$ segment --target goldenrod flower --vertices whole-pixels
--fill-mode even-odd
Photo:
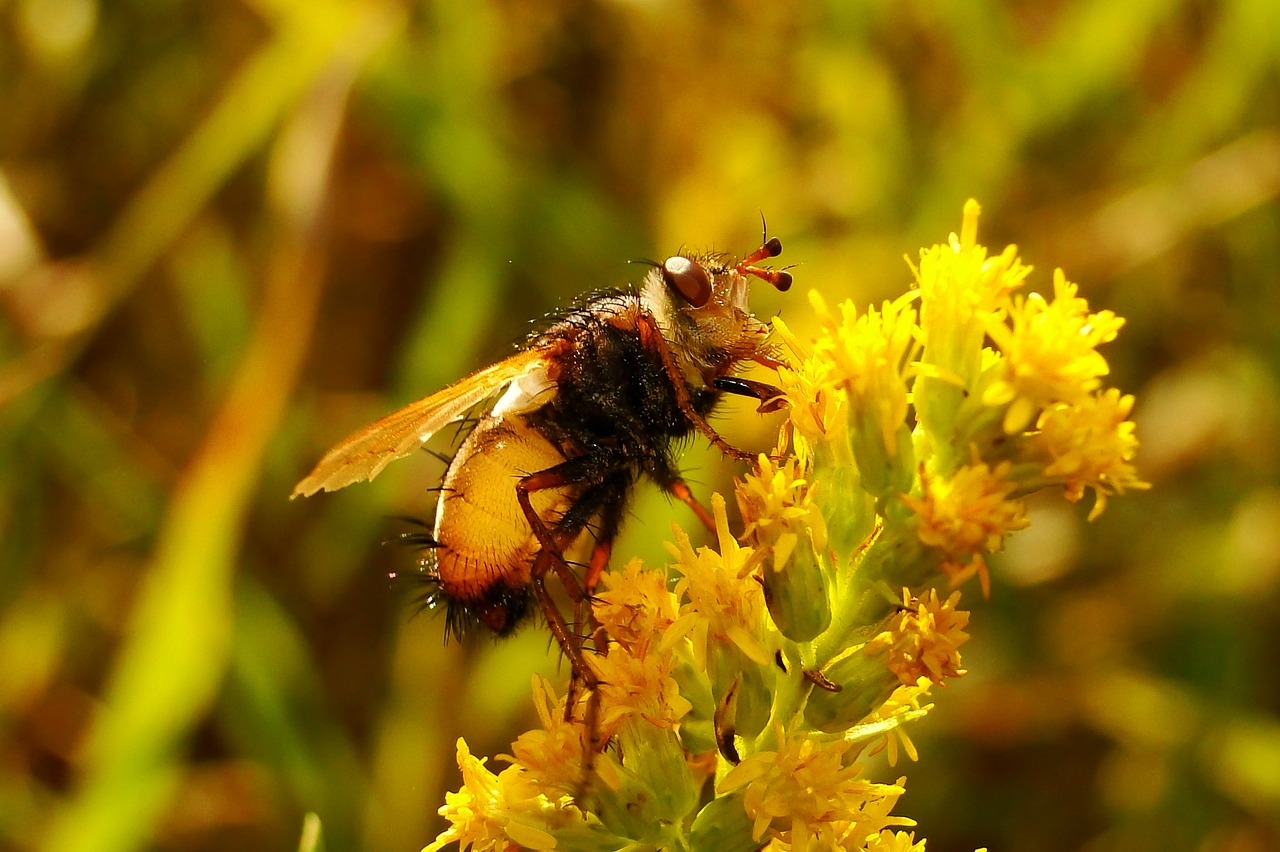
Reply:
[[[976,243],[980,206],[972,199],[965,204],[961,235],[952,234],[946,244],[921,250],[919,266],[911,265],[920,299],[920,335],[923,343],[915,403],[919,419],[926,432],[938,436],[950,436],[956,428],[956,418],[966,393],[978,386],[979,378],[989,364],[984,346],[988,317],[1006,303],[1010,295],[1021,286],[1032,269],[1021,262],[1015,246],[1007,246],[999,255],[989,256],[987,248]]]
[[[814,347],[814,355],[835,365],[828,379],[847,396],[848,439],[862,480],[862,487],[878,498],[905,487],[913,466],[908,422],[908,381],[913,357],[918,350],[916,312],[911,305],[917,294],[909,293],[859,315],[851,300],[839,305],[839,319],[833,316],[819,297],[810,297],[828,333],[819,338]]]
[[[1150,486],[1139,478],[1131,462],[1137,447],[1133,423],[1127,420],[1135,399],[1114,389],[1087,397],[1072,405],[1057,405],[1044,412],[1039,419],[1035,444],[1050,460],[1043,470],[1045,481],[1062,483],[1066,488],[1067,499],[1074,502],[1082,498],[1086,486],[1095,490],[1096,502],[1088,517],[1093,520],[1104,511],[1108,494],[1122,494],[1126,488],[1144,489]]]
[[[947,579],[949,586],[953,588],[962,585],[973,577],[977,576],[984,598],[988,598],[990,594],[990,577],[986,560],[982,554],[975,554],[971,556],[959,559],[944,559],[939,566],[939,570]]]
[[[765,610],[762,591],[758,583],[743,581],[754,568],[752,548],[740,546],[729,531],[724,498],[717,494],[711,498],[719,543],[719,552],[704,547],[695,552],[687,535],[678,528],[674,530],[676,542],[668,548],[677,561],[672,567],[682,575],[674,590],[676,596],[686,599],[668,636],[668,642],[684,636],[692,640],[695,663],[705,671],[710,648],[722,646],[734,648],[746,658],[759,665],[771,665],[773,640],[766,640]]]
[[[680,694],[678,686],[673,676],[678,660],[676,655],[658,652],[637,654],[620,644],[611,645],[607,654],[588,658],[600,680],[600,699],[604,709],[600,723],[599,736],[607,741],[620,725],[637,716],[656,728],[671,729],[692,708],[690,702]]]
[[[536,676],[533,680],[533,701],[542,727],[521,734],[512,745],[512,755],[506,758],[510,762],[523,768],[546,794],[557,791],[568,794],[582,787],[583,741],[581,725],[565,720],[564,699],[557,699],[554,688],[546,679]]]
[[[864,646],[864,654],[886,654],[888,666],[903,685],[914,686],[921,677],[942,685],[945,679],[963,675],[959,648],[970,639],[964,629],[969,623],[969,613],[955,609],[961,594],[955,591],[946,601],[940,601],[936,590],[932,589],[923,597],[915,598],[904,588],[901,608],[885,629]]]
[[[605,630],[611,641],[619,643],[638,656],[646,655],[651,644],[656,644],[667,629],[675,622],[677,613],[677,598],[667,589],[667,575],[664,569],[647,567],[638,559],[632,559],[622,571],[606,571],[601,578],[603,590],[596,593],[593,603],[593,612],[598,623]]]
[[[880,832],[868,838],[864,848],[868,852],[925,852],[926,843],[924,839],[916,842],[912,833],[884,829]]]
[[[821,552],[826,546],[825,526],[815,504],[814,487],[804,478],[798,459],[790,458],[779,463],[762,453],[757,460],[756,469],[741,479],[735,493],[744,524],[743,540],[751,540],[756,548],[767,553],[767,564],[776,574],[783,571],[801,539],[811,538],[814,547]]]
[[[900,783],[892,785],[862,780],[862,765],[845,759],[853,744],[847,740],[811,734],[787,734],[777,729],[778,749],[754,753],[728,772],[717,785],[719,795],[742,790],[743,805],[752,824],[751,835],[757,841],[776,839],[791,849],[806,849],[810,843],[817,849],[840,848],[837,843],[845,837],[866,837],[890,825],[912,824],[889,814],[904,789]]]
[[[932,709],[933,704],[921,705],[922,699],[927,698],[933,684],[928,678],[922,677],[915,684],[898,686],[887,699],[858,726],[849,734],[861,736],[861,730],[873,730],[881,739],[865,751],[868,757],[884,751],[890,766],[897,766],[899,746],[911,761],[918,761],[918,752],[905,727],[905,723],[922,717]]]
[[[459,792],[446,794],[446,803],[439,811],[452,825],[423,851],[434,852],[453,842],[458,842],[460,849],[506,849],[513,843],[532,850],[557,849],[557,838],[546,829],[546,813],[557,809],[518,767],[509,767],[497,776],[485,767],[486,759],[472,757],[464,740],[459,739],[457,745],[458,764],[462,773],[463,785]],[[577,810],[570,803],[568,809]]]
[[[919,498],[904,494],[902,499],[919,515],[918,535],[924,543],[939,548],[950,556],[966,556],[984,551],[993,552],[1000,550],[1007,533],[1026,527],[1025,507],[1021,501],[1007,499],[1017,486],[1007,478],[1013,466],[1006,461],[993,469],[983,462],[961,468],[948,478],[921,476],[925,494]]]
[[[815,502],[815,489],[802,477],[800,461],[793,457],[780,464],[761,454],[755,471],[737,483],[736,495],[745,526],[743,540],[750,541],[763,558],[761,577],[767,606],[775,626],[786,637],[794,641],[809,641],[828,627],[831,615],[827,581],[827,539],[825,521]]]
[[[1011,294],[1021,286],[1032,270],[1021,262],[1015,246],[1008,246],[998,255],[990,257],[987,248],[976,243],[979,206],[971,200],[965,204],[961,235],[952,234],[946,244],[921,250],[919,266],[912,265],[916,287],[920,294],[921,325],[932,364],[966,381],[974,380],[988,315],[1003,305]]]
[[[985,329],[1004,357],[1003,376],[986,389],[983,400],[989,405],[1008,405],[1004,422],[1005,433],[1012,434],[1027,428],[1045,406],[1053,404],[1075,404],[1099,387],[1109,368],[1105,358],[1096,350],[1097,346],[1114,340],[1124,320],[1110,311],[1090,312],[1086,301],[1077,296],[1078,286],[1066,280],[1062,269],[1054,272],[1054,299],[1048,302],[1036,292],[1015,299],[1007,310],[995,313]]]
[[[847,427],[847,394],[837,386],[835,363],[823,353],[814,353],[799,340],[780,317],[775,317],[772,322],[775,332],[791,353],[790,366],[783,365],[778,371],[779,385],[787,401],[788,418],[798,434],[809,441],[837,445],[843,442]],[[816,303],[825,311],[825,304],[819,298]]]

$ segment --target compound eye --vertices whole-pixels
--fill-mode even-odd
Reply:
[[[675,289],[692,307],[699,308],[705,306],[710,299],[712,290],[711,279],[705,268],[690,259],[680,256],[674,256],[667,259],[662,266],[662,274],[667,284]]]

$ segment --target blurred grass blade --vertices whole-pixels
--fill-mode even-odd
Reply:
[[[276,431],[305,351],[313,321],[323,267],[316,225],[330,156],[312,161],[311,187],[291,187],[312,205],[304,219],[294,207],[277,211],[283,237],[268,271],[260,321],[237,369],[227,397],[172,496],[147,575],[142,582],[129,634],[107,688],[107,697],[86,744],[84,788],[54,817],[43,847],[49,850],[123,850],[143,847],[181,772],[176,760],[184,739],[214,699],[228,664],[233,620],[232,591],[241,531],[270,436]],[[347,34],[340,50],[341,92],[324,85],[309,104],[328,118],[321,132],[331,155],[357,57],[352,55],[353,43],[370,52],[389,30],[381,26]]]
[[[225,88],[219,102],[129,201],[101,240],[89,264],[70,264],[60,274],[58,288],[80,287],[85,306],[74,327],[58,328],[0,373],[0,403],[29,390],[71,361],[85,341],[74,332],[90,330],[110,314],[173,243],[229,177],[269,139],[283,117],[336,56],[350,56],[370,39],[352,36],[362,31],[386,29],[393,10],[381,3],[334,2],[284,4],[291,15],[280,14],[275,37],[250,59]],[[42,275],[28,276],[28,287],[41,287]]]
[[[320,818],[314,813],[308,813],[304,818],[302,832],[299,847],[299,852],[324,852],[325,848]]]

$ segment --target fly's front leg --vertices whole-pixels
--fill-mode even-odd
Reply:
[[[653,347],[658,353],[665,372],[675,392],[677,403],[681,411],[690,423],[726,455],[739,460],[750,460],[754,455],[738,449],[726,441],[706,420],[695,408],[687,385],[656,320],[649,312],[645,311],[640,313],[636,327],[638,333],[644,343]]]
[[[767,414],[782,410],[789,404],[782,390],[773,385],[739,377],[726,376],[714,379],[712,383],[718,390],[758,400],[757,414]],[[777,456],[770,456],[776,461]]]
[[[776,412],[786,407],[787,402],[782,390],[775,386],[766,383],[738,377],[718,377],[712,381],[713,386],[724,392],[756,399],[759,403],[757,413],[764,414]]]

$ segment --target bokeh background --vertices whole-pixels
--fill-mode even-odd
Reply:
[[[662,258],[683,245],[744,251],[758,244],[762,213],[798,268],[790,296],[757,291],[756,310],[805,325],[807,288],[866,304],[901,292],[911,278],[904,257],[956,230],[966,197],[983,202],[981,240],[997,250],[1016,241],[1043,290],[1061,265],[1092,303],[1129,318],[1120,340],[1106,348],[1116,385],[1139,396],[1140,469],[1154,489],[1115,500],[1097,523],[1053,496],[995,566],[990,600],[973,591],[969,676],[936,693],[937,709],[914,729],[920,763],[874,771],[910,779],[901,807],[933,850],[1263,850],[1280,848],[1280,495],[1276,438],[1280,310],[1280,16],[1273,0],[1094,0],[813,2],[249,0],[0,0],[0,850],[273,850],[297,848],[307,812],[319,814],[329,849],[416,850],[436,834],[444,791],[457,786],[453,741],[464,733],[477,754],[498,754],[529,720],[532,673],[566,676],[543,631],[446,647],[440,618],[418,616],[386,575],[412,564],[412,554],[380,543],[398,531],[394,515],[429,517],[441,463],[429,456],[398,463],[373,484],[291,503],[289,489],[331,443],[374,418],[507,354],[535,318],[582,291],[637,279],[633,258]],[[690,520],[646,489],[616,555],[660,560],[669,519]],[[726,487],[734,468],[695,440],[683,460],[699,494]],[[768,431],[746,405],[729,405],[722,427],[740,445],[767,447]]]

